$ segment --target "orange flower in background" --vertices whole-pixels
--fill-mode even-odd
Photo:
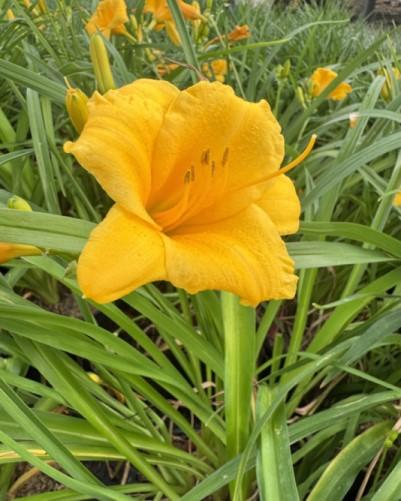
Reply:
[[[37,247],[26,245],[0,242],[0,265],[17,257],[24,256],[31,256],[43,254]]]
[[[251,103],[236,96],[231,88],[218,82],[201,82],[181,91],[167,81],[140,80],[102,95],[95,93],[88,103],[89,117],[78,140],[64,144],[65,152],[73,154],[82,166],[94,175],[115,203],[105,218],[92,232],[78,262],[78,281],[85,296],[100,303],[112,301],[151,281],[166,280],[190,293],[211,289],[229,291],[238,295],[244,304],[255,305],[264,299],[293,298],[298,280],[294,274],[294,264],[280,235],[296,232],[299,224],[300,206],[293,183],[284,173],[298,162],[293,162],[285,169],[279,170],[284,154],[284,138],[267,102]]]
[[[219,59],[212,61],[210,64],[205,62],[202,66],[202,70],[205,75],[209,78],[213,77],[220,82],[224,82],[226,75],[228,71],[228,65],[226,59]]]
[[[337,77],[337,73],[330,69],[326,68],[317,68],[312,75],[310,79],[312,86],[311,90],[312,96],[316,97],[321,94],[328,85]],[[345,82],[342,82],[330,93],[328,97],[333,100],[339,101],[345,99],[350,92],[352,92],[352,88],[351,85]]]
[[[153,14],[154,18],[158,23],[162,23],[166,21],[172,21],[173,19],[172,15],[168,6],[167,0],[145,0],[144,12]],[[196,20],[200,18],[200,12],[196,7],[186,3],[182,0],[178,0],[178,5],[185,19]]]
[[[249,26],[245,24],[246,25],[239,25],[235,26],[234,30],[233,30],[227,35],[227,39],[230,41],[237,41],[249,38],[251,34],[250,29],[249,31]]]
[[[89,35],[91,35],[99,31],[108,39],[113,34],[124,34],[128,33],[124,24],[128,21],[127,8],[125,0],[101,0],[97,7],[95,12],[87,23],[85,28]]]
[[[176,45],[180,45],[181,40],[171,13],[166,0],[145,0],[144,12],[153,14],[156,21],[155,29],[158,30],[165,28],[168,35],[172,42]],[[180,0],[178,0],[178,5],[184,17],[185,18],[194,21],[201,18],[200,10],[195,6],[190,5]]]
[[[157,73],[162,77],[169,74],[179,67],[180,66],[176,63],[167,63],[163,64],[158,64],[156,68],[157,69]]]

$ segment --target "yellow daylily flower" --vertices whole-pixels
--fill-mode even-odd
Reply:
[[[202,70],[205,75],[209,78],[213,77],[220,82],[224,82],[226,73],[228,72],[228,65],[226,59],[219,59],[212,61],[209,66],[209,63],[204,63],[202,66]]]
[[[337,77],[337,73],[332,70],[328,68],[317,68],[312,75],[310,79],[312,86],[311,92],[314,97],[320,95],[329,84]],[[353,91],[351,85],[345,82],[342,82],[330,93],[328,97],[333,100],[339,101],[345,99],[348,94]]]
[[[390,99],[393,89],[393,80],[400,80],[401,76],[400,70],[396,67],[391,67],[392,76],[387,68],[381,68],[377,73],[385,77],[385,81],[381,90],[381,96],[386,100]]]
[[[280,236],[296,232],[299,224],[300,205],[293,183],[284,173],[297,164],[299,160],[280,170],[284,154],[284,141],[281,130],[266,101],[250,103],[236,96],[231,88],[218,82],[200,82],[182,91],[168,82],[141,79],[131,84],[102,95],[95,93],[88,103],[89,117],[78,140],[64,144],[65,152],[73,154],[81,165],[94,175],[115,203],[105,218],[93,231],[79,259],[77,270],[79,284],[85,296],[100,303],[105,303],[119,298],[139,287],[153,281],[166,280],[192,294],[205,290],[225,290],[239,295],[244,304],[255,305],[266,299],[293,298],[298,280],[294,274],[294,265]]]
[[[124,24],[128,21],[127,6],[124,0],[101,0],[97,7],[95,12],[89,20],[85,27],[86,31],[91,35],[99,31],[108,39],[113,34],[124,34],[128,33]]]
[[[167,0],[145,0],[144,13],[152,13],[155,19],[158,23],[162,23],[165,21],[169,21],[173,20],[172,15],[168,6]],[[192,5],[188,4],[181,0],[178,0],[178,5],[185,19],[196,20],[200,18],[200,14],[199,9]]]
[[[156,23],[155,29],[158,30],[165,28],[168,35],[171,40],[175,45],[179,45],[181,42],[174,20],[167,3],[167,0],[145,0],[144,13],[150,13],[154,16]],[[185,19],[194,20],[200,19],[201,16],[198,7],[188,4],[181,0],[178,0],[178,5]]]
[[[251,33],[247,24],[243,25],[237,25],[229,34],[228,32],[227,39],[230,41],[237,41],[249,38],[251,35]]]

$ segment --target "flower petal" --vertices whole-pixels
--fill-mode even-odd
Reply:
[[[144,221],[124,210],[121,206],[115,205],[109,212],[106,217],[91,233],[90,238],[79,259],[78,266],[78,282],[85,296],[99,303],[110,302],[123,296],[135,289],[149,282],[165,278],[164,247],[160,233]]]
[[[292,298],[295,294],[297,278],[294,274],[294,265],[274,225],[264,211],[254,204],[242,213],[218,223],[181,228],[169,237],[163,236],[165,242],[167,279],[176,286],[193,293],[209,289],[225,290],[239,295],[243,304],[256,305],[263,300],[274,299]]]
[[[146,80],[138,80],[134,83],[117,90],[109,91],[103,96],[96,94],[91,98],[88,104],[89,116],[81,135],[75,143],[67,142],[64,147],[65,151],[74,155],[82,166],[95,176],[110,197],[130,211],[146,218],[144,207],[149,193],[151,176],[150,167],[154,142],[161,126],[166,109],[179,92],[175,87],[167,82]]]
[[[163,211],[174,206],[178,202],[170,194],[175,194],[178,199],[183,197],[189,174],[191,184],[188,206],[192,210],[185,210],[185,221],[202,212],[203,222],[221,219],[240,211],[262,195],[263,185],[262,180],[278,170],[284,154],[284,143],[279,124],[274,117],[267,102],[250,103],[236,96],[231,88],[218,82],[200,82],[179,94],[167,111],[155,145],[152,167],[152,192],[149,204],[152,213]]]
[[[281,235],[291,234],[297,232],[299,227],[299,221],[301,209],[300,202],[293,183],[291,179],[285,175],[281,175],[274,178],[270,181],[262,197],[257,203],[269,216],[272,221]]]

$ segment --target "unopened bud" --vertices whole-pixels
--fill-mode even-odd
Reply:
[[[282,69],[281,76],[283,78],[288,78],[289,75],[291,70],[291,61],[288,59],[287,59],[284,64]]]
[[[16,195],[15,195],[8,199],[7,203],[7,207],[10,209],[14,209],[22,211],[32,211],[32,209],[28,202],[24,199]]]
[[[304,109],[306,109],[306,105],[304,92],[302,88],[303,87],[298,86],[296,89],[296,96],[301,105]]]
[[[38,6],[41,13],[42,14],[46,14],[48,12],[48,8],[46,0],[39,0],[38,2]]]
[[[71,121],[76,131],[80,134],[88,118],[88,109],[87,105],[88,101],[88,97],[82,90],[70,87],[67,90],[65,100],[66,107]]]
[[[111,89],[115,89],[116,87],[112,73],[107,50],[102,35],[99,33],[94,33],[90,39],[90,54],[99,91],[103,94],[104,93]]]

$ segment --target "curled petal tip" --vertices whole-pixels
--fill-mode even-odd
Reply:
[[[70,141],[68,141],[63,145],[63,149],[65,153],[72,153],[74,146],[74,142]]]

